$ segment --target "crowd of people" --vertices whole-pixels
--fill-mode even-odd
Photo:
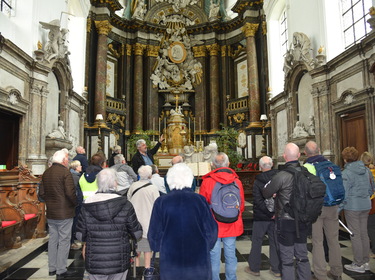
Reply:
[[[155,147],[149,150],[144,139],[136,141],[137,152],[133,157],[131,167],[127,164],[120,147],[116,146],[107,166],[107,160],[103,154],[93,154],[89,165],[83,146],[76,147],[77,156],[69,163],[69,155],[67,149],[59,150],[53,155],[50,166],[43,174],[38,195],[46,204],[46,214],[49,232],[48,255],[49,276],[56,275],[56,279],[64,279],[74,276],[76,272],[67,268],[69,249],[82,250],[88,278],[97,280],[112,279],[126,279],[130,269],[132,252],[135,247],[134,265],[145,267],[143,276],[150,276],[155,272],[152,261],[153,253],[159,252],[159,265],[160,279],[178,279],[219,280],[223,248],[226,280],[237,280],[236,240],[244,231],[242,215],[245,209],[244,188],[236,172],[230,168],[229,157],[220,151],[213,158],[212,171],[202,177],[200,188],[196,188],[197,181],[181,156],[175,156],[165,178],[161,177],[153,158],[164,139],[162,135]],[[329,176],[333,180],[339,175],[345,195],[338,203],[327,203],[329,187],[317,219],[312,222],[301,221],[286,209],[292,204],[292,196],[298,180],[294,172],[308,171],[312,176],[319,175],[319,163],[328,163],[315,142],[309,140],[303,149],[307,159],[301,164],[299,147],[293,143],[286,144],[283,156],[286,163],[274,170],[272,157],[264,156],[259,159],[260,173],[256,176],[253,186],[253,215],[252,244],[245,272],[254,276],[260,276],[262,244],[266,235],[269,241],[269,251],[270,272],[273,277],[289,280],[296,279],[342,279],[343,269],[363,273],[369,269],[369,259],[375,257],[375,214],[368,215],[372,206],[371,199],[375,191],[373,157],[367,152],[360,156],[355,147],[347,147],[342,152],[342,158],[345,163],[343,170],[335,174],[331,167]],[[342,266],[339,239],[339,217],[343,212],[351,235],[353,263]],[[308,260],[307,239],[310,235],[312,239],[312,265]],[[144,263],[140,261],[142,252]],[[329,271],[327,267],[326,255],[328,259]]]

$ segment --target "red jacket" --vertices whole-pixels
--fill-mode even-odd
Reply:
[[[222,167],[214,170],[204,176],[202,184],[200,188],[200,194],[205,197],[208,203],[211,204],[211,195],[216,182],[219,182],[223,184],[227,184],[235,181],[240,189],[241,200],[240,211],[239,217],[237,221],[233,223],[222,223],[217,221],[218,227],[218,238],[229,237],[233,237],[240,236],[243,232],[243,225],[242,214],[245,208],[244,201],[244,192],[242,184],[234,170],[226,167]]]

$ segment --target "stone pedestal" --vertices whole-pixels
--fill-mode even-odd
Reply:
[[[46,137],[46,144],[45,146],[47,159],[49,159],[55,152],[64,148],[68,149],[68,150],[72,149],[72,142],[64,139],[54,139]]]

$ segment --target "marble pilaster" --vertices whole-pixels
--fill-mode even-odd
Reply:
[[[124,79],[126,80],[125,89],[125,96],[126,116],[127,120],[125,123],[125,128],[126,132],[130,132],[131,117],[130,115],[131,109],[130,111],[131,105],[131,75],[132,77],[131,68],[131,53],[132,47],[130,44],[126,44],[126,51],[125,64],[126,62],[125,71],[125,75]]]
[[[95,21],[95,25],[98,33],[98,41],[96,67],[95,95],[95,102],[94,115],[101,114],[103,115],[104,120],[106,120],[106,91],[107,69],[107,54],[108,48],[107,41],[107,37],[112,28],[108,20],[102,21]]]
[[[143,57],[144,51],[146,46],[139,43],[136,43],[134,47],[134,52],[135,56],[134,61],[134,82],[133,117],[133,129],[135,133],[139,129],[143,129]]]
[[[258,70],[255,39],[255,34],[258,30],[259,24],[250,23],[246,23],[243,29],[244,34],[245,32],[246,42],[247,61],[248,81],[249,103],[249,108],[250,122],[249,127],[260,127],[260,102],[259,85]]]
[[[208,45],[207,47],[210,57],[210,129],[210,133],[215,133],[219,129],[220,115],[220,108],[219,85],[219,60],[218,58],[220,47],[218,44]]]

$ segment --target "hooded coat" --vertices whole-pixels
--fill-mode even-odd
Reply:
[[[371,204],[370,197],[373,193],[374,180],[372,174],[362,161],[356,161],[352,162],[346,163],[344,169],[342,173],[343,182],[345,190],[345,198],[343,202],[340,206],[340,209],[355,211],[371,210]]]
[[[212,279],[212,274],[210,258],[210,249],[212,249],[217,239],[217,225],[206,201],[204,197],[195,193],[189,188],[185,188],[181,190],[173,190],[167,195],[159,197],[154,203],[148,235],[148,240],[152,250],[160,252],[160,279],[168,279],[189,280],[187,279],[207,280]]]
[[[86,199],[82,206],[81,212],[77,226],[77,231],[76,235],[77,239],[86,243],[86,249],[85,268],[91,274],[109,275],[123,272],[130,268],[130,262],[131,246],[129,236],[134,240],[138,240],[142,234],[142,227],[138,221],[132,204],[124,197],[111,193],[98,193]]]
[[[204,196],[209,204],[211,204],[211,198],[212,192],[217,181],[223,184],[227,184],[231,183],[235,181],[237,185],[240,189],[241,200],[240,211],[239,216],[237,221],[232,223],[222,223],[217,221],[218,227],[218,238],[233,237],[240,236],[243,232],[243,225],[242,214],[245,208],[244,203],[245,201],[244,196],[244,192],[242,184],[238,176],[235,171],[227,167],[222,167],[214,170],[202,177],[203,181],[200,190],[200,194]]]

